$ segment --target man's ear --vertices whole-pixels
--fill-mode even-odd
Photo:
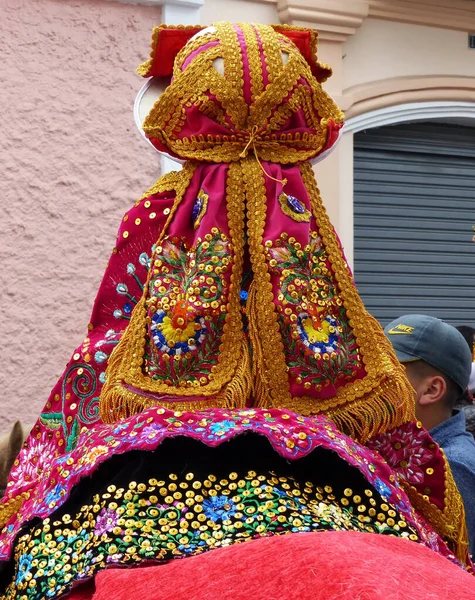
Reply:
[[[440,375],[433,375],[425,377],[421,385],[421,393],[418,402],[420,406],[428,406],[439,402],[444,396],[447,390],[447,384],[444,378]]]

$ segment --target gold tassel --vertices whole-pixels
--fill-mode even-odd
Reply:
[[[249,328],[249,334],[252,350],[252,362],[253,402],[255,406],[265,406],[268,399],[268,395],[269,383],[266,377],[265,363],[261,340],[258,328],[257,299],[257,287],[254,280],[251,284],[246,304],[246,310],[248,318]]]
[[[228,409],[241,408],[246,407],[247,403],[251,396],[252,391],[253,375],[250,358],[249,347],[245,336],[243,333],[241,344],[240,359],[238,363],[238,367],[234,376],[225,389],[225,405]]]
[[[0,505],[0,528],[3,528],[5,526],[15,513],[19,512],[23,504],[30,496],[30,492],[24,492],[4,504]]]
[[[153,406],[163,406],[174,411],[191,411],[202,410],[222,405],[229,409],[245,407],[251,395],[252,389],[252,373],[248,345],[244,334],[241,340],[236,372],[230,381],[220,393],[205,399],[196,400],[192,398],[178,402],[160,401],[160,397],[153,398],[125,388],[123,382],[118,380],[105,382],[101,395],[100,414],[104,423],[113,423],[139,413]],[[113,361],[122,362],[126,343],[122,347],[118,345],[112,354],[110,358],[112,372],[118,372]]]

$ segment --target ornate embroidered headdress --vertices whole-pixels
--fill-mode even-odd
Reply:
[[[144,120],[144,132],[156,148],[185,161],[183,169],[163,176],[123,218],[116,244],[95,303],[87,335],[51,395],[15,465],[0,512],[1,537],[0,556],[4,561],[20,528],[26,522],[54,511],[80,479],[113,455],[156,440],[157,431],[198,437],[223,412],[261,433],[260,420],[275,421],[279,412],[279,427],[268,424],[287,451],[310,452],[319,435],[319,418],[307,420],[310,434],[286,428],[288,420],[304,421],[303,415],[325,414],[342,430],[380,453],[394,470],[391,486],[398,475],[414,506],[425,516],[463,562],[467,556],[463,506],[443,454],[415,419],[413,392],[379,324],[364,310],[339,242],[322,204],[310,161],[323,157],[337,141],[344,115],[320,85],[330,74],[330,69],[316,60],[317,33],[305,29],[282,26],[218,23],[209,28],[159,27],[154,30],[151,59],[138,69],[145,77],[171,77],[171,83]],[[362,471],[372,473],[373,465],[359,457],[354,457]],[[339,431],[332,425],[326,433],[333,440]],[[252,406],[254,411],[234,410]]]
[[[101,399],[101,414],[104,421],[114,421],[154,404],[190,409],[221,406],[232,408],[247,406],[290,408],[304,414],[327,413],[343,428],[362,440],[414,418],[411,390],[378,324],[366,313],[319,196],[309,159],[315,159],[335,144],[344,116],[320,85],[332,72],[316,60],[317,33],[304,29],[218,22],[211,29],[158,27],[154,32],[151,57],[138,71],[145,76],[173,76],[173,80],[143,123],[146,135],[158,149],[189,161],[180,176],[174,205],[157,242],[148,281],[122,341],[111,358]]]

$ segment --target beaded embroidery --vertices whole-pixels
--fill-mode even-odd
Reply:
[[[304,204],[299,200],[296,197],[283,193],[279,195],[278,199],[283,213],[298,222],[309,222],[311,217],[311,213],[306,208]]]
[[[35,600],[64,593],[75,582],[90,578],[99,570],[109,565],[123,566],[136,564],[146,560],[163,560],[200,554],[209,550],[266,536],[315,531],[360,531],[397,536],[420,542],[418,532],[409,525],[396,507],[369,488],[357,492],[347,487],[337,496],[330,485],[320,487],[308,482],[302,486],[291,477],[280,477],[273,473],[248,472],[241,475],[232,471],[226,478],[218,479],[212,474],[202,481],[192,473],[170,474],[166,480],[151,479],[146,482],[131,482],[127,488],[110,485],[105,492],[84,500],[84,504],[78,513],[54,515],[20,536],[15,552],[17,568],[13,581],[5,593],[5,600]]]

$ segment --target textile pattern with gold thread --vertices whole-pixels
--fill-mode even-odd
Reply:
[[[76,514],[53,515],[21,536],[15,550],[17,570],[4,598],[8,600],[33,600],[45,597],[55,597],[68,589],[72,583],[89,578],[108,565],[131,565],[150,560],[165,560],[192,555],[265,536],[314,531],[361,531],[398,536],[419,542],[419,536],[398,511],[369,488],[357,492],[347,487],[337,497],[330,485],[319,487],[307,481],[303,487],[291,477],[280,477],[273,472],[263,473],[250,470],[240,476],[235,471],[220,479],[210,473],[204,480],[197,479],[192,472],[177,474],[171,473],[166,479],[131,482],[126,487],[108,486],[107,491],[84,500],[84,504]]]
[[[344,117],[333,101],[326,95],[297,48],[271,27],[217,24],[214,33],[193,40],[177,57],[174,80],[146,119],[143,129],[158,149],[198,162],[186,162],[182,173],[166,176],[125,216],[96,301],[86,337],[54,389],[14,469],[0,515],[3,528],[0,556],[6,557],[23,520],[44,510],[50,514],[57,488],[64,495],[73,485],[66,473],[79,473],[86,455],[117,450],[102,443],[102,435],[152,407],[188,411],[187,422],[176,425],[187,435],[201,435],[193,413],[200,410],[209,427],[223,419],[212,412],[215,408],[241,420],[240,408],[250,403],[266,411],[289,409],[306,416],[324,412],[341,429],[363,442],[404,425],[416,431],[412,392],[379,325],[366,313],[357,292],[337,238],[325,213],[310,164],[303,161],[327,151],[336,140]],[[426,494],[430,499],[421,508],[463,563],[466,555],[462,504],[439,450],[431,449],[433,476],[440,485],[410,483],[420,501]],[[323,252],[305,267],[311,270],[310,284],[300,299],[291,294],[303,291],[301,262],[295,262],[289,277],[271,261],[270,250],[294,238],[287,250],[298,258],[320,237]],[[211,269],[210,280],[201,272],[186,285],[186,278],[195,268],[185,255],[216,236],[229,242],[229,264],[201,263]],[[285,327],[292,327],[291,343],[312,345],[312,355],[304,352],[304,360],[316,368],[312,373],[290,364]],[[152,277],[161,278],[156,302],[169,307],[161,322],[154,323]],[[195,361],[207,340],[219,349],[217,364]],[[177,246],[180,266],[160,264],[165,246]],[[222,284],[218,307],[200,307],[190,296],[203,303]],[[240,291],[245,264],[251,262],[253,278],[252,286]],[[279,443],[286,448],[298,447],[284,426]],[[74,460],[57,479],[58,459]],[[249,324],[249,339],[243,335],[242,308]],[[53,500],[45,508],[42,492],[47,486]],[[20,497],[26,498],[14,518],[11,509]],[[177,298],[161,297],[160,286],[170,290]],[[183,278],[177,286],[170,281],[182,269]],[[299,302],[284,306],[281,294]],[[404,469],[397,463],[394,474],[404,478]],[[92,442],[87,454],[83,445],[88,438]],[[326,344],[324,352],[317,353],[317,344]],[[261,416],[251,424],[258,431]],[[163,372],[165,357],[171,372]],[[352,367],[355,379],[346,380]],[[185,371],[171,371],[171,364]],[[223,60],[224,76],[219,71]]]

